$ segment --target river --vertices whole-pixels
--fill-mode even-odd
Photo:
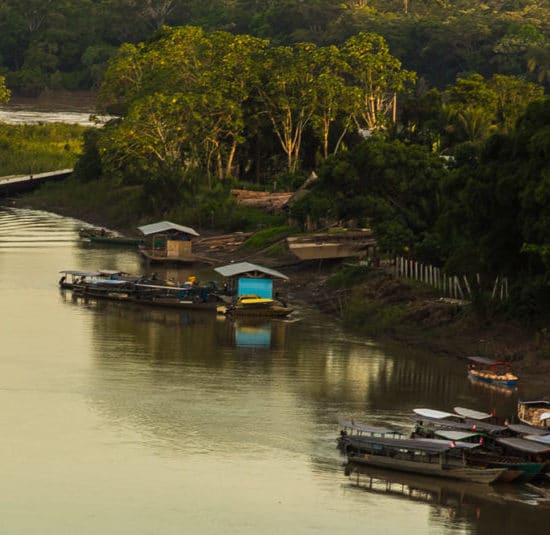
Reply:
[[[78,241],[79,221],[32,210],[0,208],[0,293],[2,301],[2,348],[0,360],[0,393],[2,432],[0,443],[0,514],[2,533],[261,534],[329,534],[359,532],[378,534],[543,534],[550,522],[550,509],[529,488],[468,486],[401,476],[397,473],[372,480],[346,477],[336,445],[338,416],[410,430],[413,407],[429,407],[448,410],[457,405],[511,414],[517,399],[468,383],[463,362],[395,347],[390,348],[346,334],[331,318],[303,307],[292,322],[235,323],[207,314],[131,307],[115,303],[82,303],[57,288],[60,269],[121,269],[135,274],[145,270],[135,251],[86,246]],[[170,274],[185,278],[187,271]]]

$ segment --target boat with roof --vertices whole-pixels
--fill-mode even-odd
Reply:
[[[348,453],[348,461],[355,463],[424,475],[488,484],[495,482],[506,473],[507,468],[489,468],[478,466],[469,466],[463,452],[480,446],[478,444],[431,439],[407,439],[376,437],[362,437],[360,451]]]
[[[468,369],[468,377],[473,380],[509,388],[515,388],[518,381],[518,377],[512,373],[511,367],[511,363],[507,361],[498,361],[484,357],[474,356],[468,358],[469,362]]]
[[[119,234],[104,228],[88,227],[84,227],[79,230],[79,236],[85,241],[98,244],[121,246],[128,246],[137,247],[143,243],[143,239],[125,236]]]

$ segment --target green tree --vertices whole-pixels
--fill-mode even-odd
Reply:
[[[5,83],[5,78],[2,76],[0,76],[0,102],[6,102],[9,100],[10,96],[10,92]]]
[[[323,157],[327,158],[330,151],[329,145],[332,131],[337,123],[340,127],[338,131],[332,152],[336,153],[341,146],[342,140],[352,125],[352,117],[355,103],[359,98],[357,89],[346,84],[346,76],[349,68],[342,57],[340,50],[334,46],[318,48],[315,53],[315,71],[314,88],[317,107],[312,118],[313,127],[320,138]]]
[[[396,122],[397,106],[397,93],[404,90],[408,83],[412,83],[415,78],[415,74],[401,68],[401,62],[390,54],[386,41],[379,35],[362,32],[347,40],[343,46],[343,55],[349,66],[352,84],[360,89],[359,97],[354,114],[354,119],[358,128],[373,131],[385,127],[390,122]]]
[[[294,173],[298,165],[303,134],[305,129],[311,121],[317,105],[314,87],[315,79],[314,71],[315,65],[315,45],[302,43],[293,47],[277,47],[267,50],[264,65],[264,73],[263,80],[258,89],[263,111],[271,123],[276,136],[286,156],[288,172]]]
[[[445,110],[448,116],[449,124],[448,131],[455,141],[480,141],[486,138],[490,133],[496,129],[496,118],[498,107],[498,96],[495,90],[488,86],[482,75],[473,74],[466,78],[459,77],[454,85],[448,87],[444,94]]]

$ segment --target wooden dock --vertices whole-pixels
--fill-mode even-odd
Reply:
[[[0,197],[2,196],[16,194],[30,191],[37,188],[47,182],[63,180],[72,174],[73,169],[63,169],[49,172],[25,175],[15,175],[0,177]]]

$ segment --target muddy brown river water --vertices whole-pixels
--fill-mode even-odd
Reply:
[[[457,405],[512,413],[516,398],[469,384],[463,362],[395,347],[389,348],[344,333],[333,319],[302,306],[294,318],[287,322],[236,323],[208,314],[131,307],[115,303],[81,303],[57,288],[60,269],[121,269],[135,274],[147,270],[133,250],[85,246],[78,240],[79,221],[43,212],[0,207],[0,289],[1,309],[0,394],[2,434],[0,441],[0,529],[1,533],[264,534],[330,534],[355,532],[378,534],[546,534],[550,520],[550,506],[528,487],[481,487],[382,472],[350,478],[344,474],[343,461],[335,447],[338,416],[352,416],[358,421],[410,429],[412,407],[447,409]],[[169,273],[183,279],[190,272]],[[202,279],[214,274],[201,271]]]

